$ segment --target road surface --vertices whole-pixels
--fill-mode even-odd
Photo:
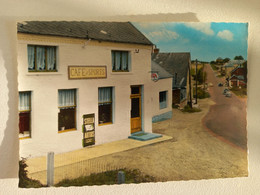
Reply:
[[[212,100],[217,103],[211,107],[209,112],[204,119],[205,125],[216,134],[220,136],[244,150],[248,149],[247,148],[247,142],[246,119],[246,100],[244,97],[243,99],[238,97],[234,94],[232,94],[232,97],[226,97],[222,94],[225,87],[218,87],[218,83],[223,79],[216,77],[216,76],[210,65],[205,65],[205,69],[207,73],[207,82],[213,84],[213,87],[209,87],[209,90]]]

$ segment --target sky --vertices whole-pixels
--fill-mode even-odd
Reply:
[[[247,23],[178,23],[171,22],[163,23],[136,23],[136,22],[132,24],[140,31],[153,43],[160,49],[160,52],[191,52],[191,59],[193,60],[197,59],[201,61],[212,61],[217,59],[217,57],[234,59],[235,55],[236,56],[242,55],[244,59],[247,59],[247,47],[248,27]]]

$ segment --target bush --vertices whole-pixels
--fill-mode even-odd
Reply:
[[[210,96],[210,94],[201,88],[199,87],[198,86],[197,91],[198,99],[203,99],[211,97]],[[196,96],[196,88],[193,88],[193,92],[195,98]]]
[[[188,105],[186,105],[183,110],[183,112],[189,112],[190,113],[199,112],[202,110],[198,108],[192,108]]]
[[[35,188],[44,187],[40,182],[40,181],[29,178],[27,174],[28,174],[28,171],[25,169],[29,166],[26,163],[26,158],[21,158],[23,159],[19,161],[19,184],[18,186],[22,188]]]

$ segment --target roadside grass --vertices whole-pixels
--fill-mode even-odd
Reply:
[[[28,174],[28,170],[27,172],[26,167],[28,167],[28,165],[26,163],[26,158],[21,158],[23,159],[19,161],[19,182],[18,186],[21,188],[34,188],[47,187],[42,184],[41,183],[40,181],[33,179],[29,178],[27,174]]]
[[[200,87],[197,88],[197,92],[198,99],[203,99],[211,97],[210,96],[210,94],[206,91],[204,90]],[[194,87],[193,89],[193,93],[196,98],[196,90]]]
[[[108,185],[117,184],[117,178],[118,172],[119,170],[111,170],[113,171],[108,171],[101,173],[92,174],[88,176],[83,176],[73,179],[65,179],[56,184],[55,187],[60,187],[79,186],[83,186],[102,185]],[[155,182],[155,178],[151,176],[142,174],[140,170],[136,169],[132,170],[124,169],[120,170],[125,173],[125,182],[126,184],[133,183]]]
[[[230,89],[235,95],[242,97],[246,97],[247,95],[247,88],[243,87],[242,88],[236,87],[234,87]]]
[[[192,108],[188,105],[186,105],[182,111],[182,112],[186,112],[190,113],[199,112],[202,110],[198,108]]]
[[[216,76],[219,78],[225,77],[223,76],[225,75],[220,75],[222,74]]]
[[[210,64],[213,70],[215,70],[215,71],[219,69],[218,67],[213,64]]]

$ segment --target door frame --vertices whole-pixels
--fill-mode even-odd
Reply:
[[[140,130],[135,132],[132,132],[131,123],[132,123],[131,118],[132,120],[131,115],[131,109],[130,112],[130,133],[132,134],[138,132],[142,132],[143,130],[143,85],[131,85],[130,88],[130,99],[138,97],[139,99],[139,110],[141,123],[140,121]],[[139,94],[132,94],[131,89],[133,87],[139,87]],[[132,101],[130,101],[131,105],[132,108]]]

